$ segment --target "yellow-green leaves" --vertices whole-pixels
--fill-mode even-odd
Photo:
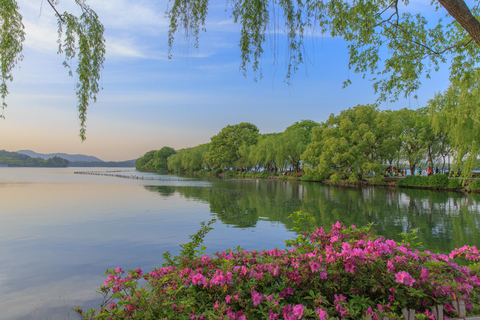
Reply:
[[[0,114],[0,118],[3,118],[3,110],[7,105],[5,100],[8,93],[7,82],[13,80],[12,71],[15,66],[23,57],[21,53],[23,49],[23,42],[25,38],[24,26],[22,22],[22,17],[19,11],[18,3],[14,0],[0,0],[0,23],[1,21],[0,46],[1,73],[0,96],[2,100],[2,114]]]
[[[87,108],[92,100],[96,103],[97,95],[100,89],[99,82],[101,76],[100,72],[103,67],[105,56],[105,50],[104,27],[99,20],[97,14],[81,0],[76,0],[77,5],[81,8],[82,14],[78,16],[65,12],[58,16],[58,41],[59,45],[58,54],[65,54],[64,66],[69,69],[69,74],[73,76],[71,69],[72,60],[77,57],[76,77],[77,81],[76,88],[78,115],[80,122],[80,138],[85,141]]]

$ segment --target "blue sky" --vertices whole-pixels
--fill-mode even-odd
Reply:
[[[200,47],[197,51],[181,35],[177,36],[172,60],[167,60],[167,44],[168,22],[163,16],[168,2],[149,0],[96,0],[87,1],[98,14],[106,29],[107,54],[101,82],[102,90],[98,95],[98,102],[90,106],[87,116],[87,140],[82,143],[79,137],[79,123],[77,116],[74,78],[68,76],[62,65],[63,57],[56,54],[56,19],[47,2],[39,0],[17,0],[26,26],[26,41],[24,47],[24,59],[14,71],[14,82],[9,85],[8,107],[4,112],[6,119],[0,121],[1,148],[10,151],[29,149],[42,153],[60,152],[93,155],[107,161],[118,161],[136,158],[153,149],[170,146],[176,149],[195,146],[207,142],[226,125],[247,122],[255,124],[261,133],[280,132],[294,122],[309,118],[318,122],[325,121],[331,113],[337,114],[342,110],[360,104],[373,103],[376,99],[370,81],[348,70],[348,56],[345,42],[320,35],[307,38],[310,62],[300,68],[290,87],[284,83],[285,67],[283,36],[278,40],[279,54],[276,61],[272,53],[274,41],[267,40],[265,54],[262,59],[263,79],[254,83],[252,72],[246,77],[240,72],[239,27],[231,22],[224,1],[215,2],[207,19],[207,33],[201,34]],[[447,70],[445,66],[440,73],[434,74],[431,80],[425,80],[417,101],[412,98],[389,104],[381,104],[380,109],[416,108],[425,104],[435,92],[442,91],[448,86]],[[62,0],[59,6],[60,11],[71,10],[73,1]],[[432,10],[427,2],[416,0],[413,4],[421,9]],[[354,84],[342,90],[342,82],[349,77]]]

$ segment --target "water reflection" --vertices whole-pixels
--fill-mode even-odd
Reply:
[[[103,272],[108,268],[141,268],[148,270],[162,264],[162,254],[168,250],[174,255],[179,252],[179,245],[188,241],[188,236],[197,231],[201,221],[208,221],[213,215],[220,220],[204,240],[209,252],[220,251],[240,245],[248,250],[283,247],[285,240],[293,237],[292,222],[287,218],[292,212],[300,210],[313,214],[321,226],[327,227],[338,220],[346,224],[362,225],[375,221],[376,232],[389,238],[399,239],[398,233],[420,227],[420,239],[428,250],[445,252],[465,244],[479,245],[479,195],[424,191],[358,188],[336,188],[313,183],[294,183],[281,181],[227,180],[198,181],[177,179],[161,181],[120,179],[104,176],[74,175],[72,169],[30,169],[0,168],[0,300],[1,318],[16,320],[47,319],[68,319],[67,313],[73,318],[71,308],[80,305],[85,309],[98,308],[101,298],[95,291],[103,281]]]
[[[480,245],[479,231],[480,223],[480,196],[476,194],[465,195],[460,193],[410,189],[366,188],[349,188],[335,187],[314,183],[296,183],[280,181],[263,181],[230,180],[213,182],[211,188],[156,186],[145,187],[148,191],[157,192],[163,196],[175,192],[188,199],[195,199],[209,204],[212,212],[225,224],[240,228],[254,228],[260,219],[279,222],[291,230],[292,222],[287,218],[292,212],[300,210],[312,214],[317,220],[319,226],[328,227],[337,221],[350,225],[362,226],[372,222],[377,233],[386,237],[401,240],[399,234],[419,227],[419,239],[426,249],[437,252],[447,252],[464,245]]]

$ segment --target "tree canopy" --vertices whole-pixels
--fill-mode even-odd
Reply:
[[[282,1],[272,0],[253,1],[249,0],[235,0],[230,2],[233,21],[241,25],[241,36],[239,45],[242,59],[241,68],[245,73],[250,65],[253,71],[259,70],[259,60],[264,52],[267,31],[273,27],[274,31],[285,30],[287,38],[290,63],[286,75],[287,81],[304,60],[305,52],[304,39],[311,32],[319,31],[320,33],[343,38],[348,44],[350,58],[349,67],[358,73],[371,77],[374,89],[379,93],[379,100],[397,100],[400,95],[408,96],[415,93],[420,86],[423,76],[430,77],[433,70],[438,70],[441,63],[450,62],[451,77],[474,72],[478,65],[480,57],[480,42],[479,1],[470,1],[470,9],[463,0],[446,0],[432,1],[429,6],[429,10],[423,10],[421,5],[405,0],[365,0],[361,1],[333,0]],[[169,44],[171,49],[177,29],[182,29],[195,38],[197,46],[199,31],[205,29],[205,22],[208,10],[208,1],[176,0],[171,2],[167,14],[170,20]],[[343,85],[347,85],[351,82],[347,78]]]

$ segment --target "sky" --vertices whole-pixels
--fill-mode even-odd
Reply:
[[[255,83],[255,73],[249,72],[245,78],[239,69],[241,61],[238,43],[240,37],[239,26],[234,24],[224,2],[214,2],[210,8],[206,26],[207,32],[201,34],[198,50],[180,34],[176,37],[172,59],[168,60],[168,21],[164,14],[168,5],[167,1],[147,0],[87,0],[104,25],[107,50],[97,103],[90,104],[87,115],[87,138],[83,143],[79,136],[80,126],[76,107],[75,80],[62,65],[63,56],[57,54],[57,22],[53,11],[45,0],[17,0],[24,19],[26,38],[24,45],[24,58],[13,72],[13,82],[8,84],[7,108],[3,112],[5,119],[0,121],[0,150],[15,151],[27,149],[42,153],[63,153],[93,155],[105,161],[120,161],[138,158],[146,152],[168,146],[178,149],[195,146],[207,142],[225,126],[245,122],[254,123],[262,133],[281,132],[295,122],[307,119],[322,122],[333,114],[360,104],[374,103],[377,98],[372,87],[372,82],[348,69],[347,44],[342,40],[319,34],[307,37],[308,62],[298,70],[290,86],[284,82],[286,60],[281,35],[276,42],[271,32],[267,34],[266,51],[261,61],[264,77]],[[417,98],[403,99],[395,103],[381,103],[380,109],[416,108],[425,106],[434,93],[445,90],[448,85],[448,69],[444,67],[431,78],[424,81]],[[59,11],[74,10],[73,0],[62,0],[58,7]],[[411,1],[422,10],[432,10],[428,1]],[[342,82],[350,78],[353,84],[342,90]]]

